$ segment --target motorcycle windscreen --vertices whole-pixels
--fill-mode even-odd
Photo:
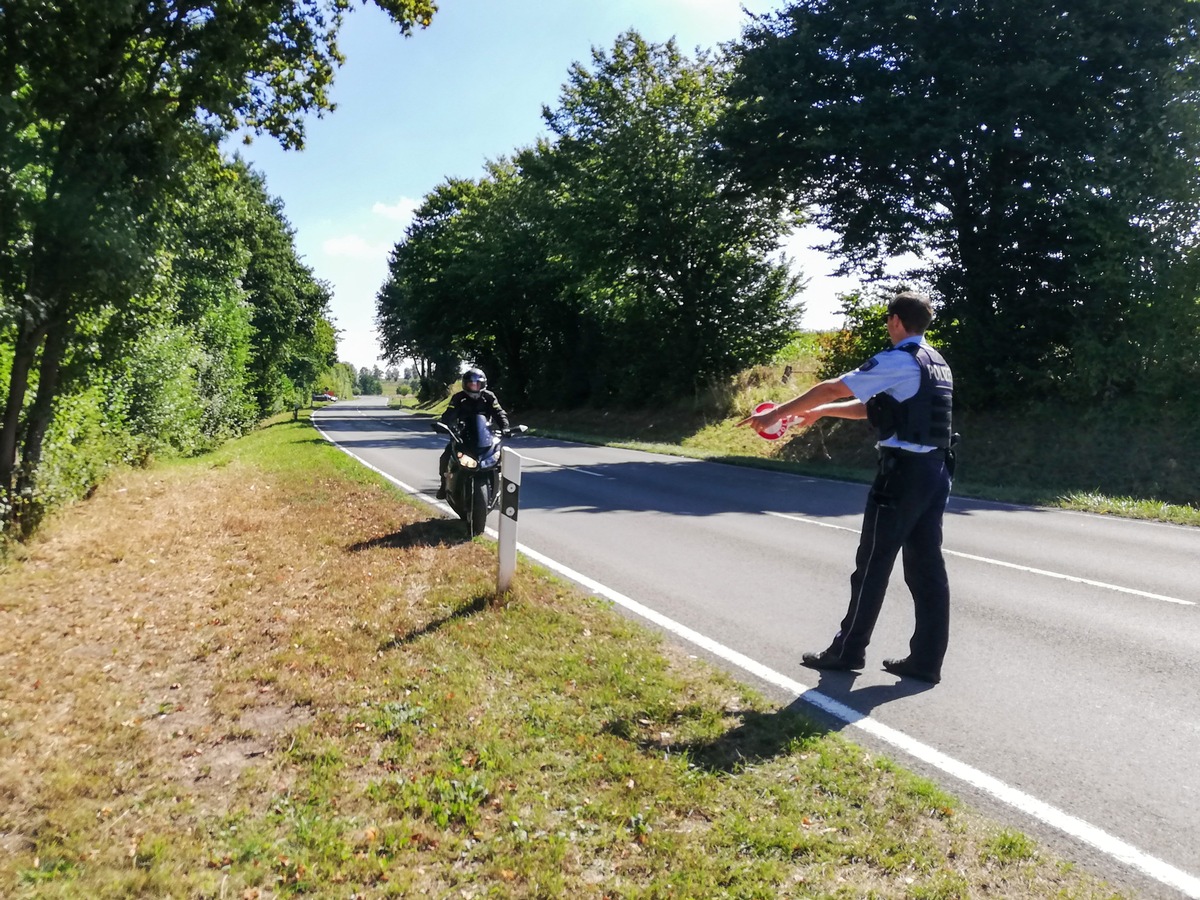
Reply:
[[[468,424],[467,433],[468,442],[476,452],[477,457],[485,454],[493,445],[493,433],[488,424],[488,418],[481,414],[476,414],[473,418],[473,422]]]
[[[475,446],[475,455],[482,469],[498,464],[498,452],[499,442],[488,423],[488,417],[478,413],[474,418],[473,428],[469,433],[473,438]]]

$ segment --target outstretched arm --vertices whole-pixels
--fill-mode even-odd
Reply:
[[[811,424],[823,417],[828,417],[848,419],[867,419],[867,411],[866,406],[863,402],[856,399],[848,399],[815,407],[805,413],[797,415],[795,424],[803,427]]]
[[[797,424],[808,425],[824,416],[853,419],[866,418],[866,406],[858,399],[843,399],[853,394],[839,378],[820,382],[796,397],[763,413],[753,414],[737,423],[737,428],[749,424],[759,431],[768,430],[780,420],[786,417],[793,417],[799,420]]]

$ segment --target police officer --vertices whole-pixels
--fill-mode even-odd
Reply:
[[[480,414],[493,421],[505,432],[510,426],[508,415],[501,405],[495,393],[487,389],[487,380],[485,374],[477,368],[470,368],[462,376],[462,389],[452,396],[446,409],[440,418],[441,422],[456,430],[460,425],[474,420],[475,415]],[[446,499],[446,474],[452,453],[452,445],[448,443],[439,460],[440,485],[436,493],[437,499]]]
[[[952,408],[953,378],[945,359],[922,338],[934,315],[927,296],[907,291],[896,294],[887,307],[887,328],[893,346],[842,377],[821,382],[788,402],[740,421],[764,432],[785,416],[795,417],[795,424],[808,425],[823,417],[868,419],[878,432],[879,467],[868,496],[847,613],[829,647],[817,653],[803,653],[802,664],[820,670],[856,670],[864,667],[866,650],[881,607],[896,555],[902,551],[904,575],[914,600],[915,626],[907,657],[883,660],[883,668],[896,675],[933,683],[940,681],[949,628],[949,588],[942,551],[942,520],[949,493],[953,468]]]

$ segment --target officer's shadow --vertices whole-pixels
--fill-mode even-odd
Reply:
[[[853,685],[858,675],[850,672],[821,672],[817,684],[787,706],[771,712],[745,711],[741,716],[741,723],[715,740],[685,747],[696,766],[713,771],[735,772],[744,767],[795,751],[811,741],[869,717],[872,711],[883,704],[930,690],[934,685],[912,679],[900,679],[893,684],[870,685],[855,691]]]
[[[901,678],[890,684],[875,684],[854,690],[857,673],[821,671],[815,686],[804,693],[786,708],[803,712],[814,709],[823,720],[828,719],[829,730],[840,730],[848,725],[869,717],[873,710],[882,705],[906,697],[918,695],[932,689],[934,685],[917,679]]]

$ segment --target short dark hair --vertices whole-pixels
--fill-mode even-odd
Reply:
[[[911,334],[922,334],[926,331],[934,316],[930,299],[927,295],[912,291],[901,291],[888,304],[887,311],[889,316],[894,314],[899,317],[906,330]]]

